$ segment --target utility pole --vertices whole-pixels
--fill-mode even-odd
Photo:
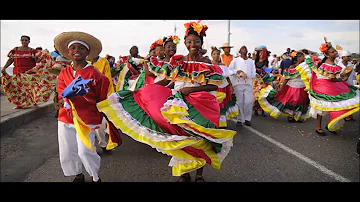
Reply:
[[[174,24],[174,35],[176,35],[176,29],[177,31],[176,25],[176,21]]]
[[[230,44],[230,34],[231,36],[230,27],[230,20],[228,20],[228,44]]]

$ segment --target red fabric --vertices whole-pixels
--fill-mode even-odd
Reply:
[[[154,84],[154,81],[156,77],[153,76],[145,75],[145,85]]]
[[[197,92],[191,93],[188,95],[183,97],[193,106],[195,107],[195,109],[218,128],[219,127],[220,113],[220,109],[219,104],[215,96],[207,92],[201,91],[203,92]]]
[[[347,110],[335,111],[329,111],[329,115],[330,117],[329,122],[330,122],[336,118],[352,110],[353,109],[345,109]],[[340,121],[343,121],[343,119],[339,119],[338,121],[334,123],[334,124]]]
[[[114,142],[118,144],[119,147],[122,143],[122,139],[120,135],[120,130],[116,128],[112,122],[111,121],[107,121],[109,128],[108,127],[109,135],[111,138],[112,142]]]
[[[290,85],[285,85],[283,89],[281,91],[276,93],[274,97],[275,100],[280,102],[285,106],[288,102],[288,104],[295,105],[307,106],[308,104],[307,105],[309,98],[308,99],[308,94],[305,90],[304,92],[305,87],[303,88],[295,88],[288,86]]]
[[[190,146],[189,146],[182,148],[182,150],[196,158],[201,158],[205,160],[207,162],[205,163],[211,164],[212,162],[210,158],[208,157],[204,151]]]
[[[218,88],[218,90],[216,91],[220,92],[224,92],[226,94],[226,98],[220,103],[219,102],[220,108],[224,108],[228,102],[232,99],[232,94],[230,85],[229,85],[223,88]]]
[[[349,92],[350,91],[349,86],[349,84],[344,81],[335,82],[328,79],[318,79],[315,72],[312,72],[312,78],[310,82],[310,86],[313,91],[318,94],[325,94],[330,96],[334,96]]]
[[[32,57],[33,54],[34,56],[37,52],[37,50],[36,49],[26,50],[19,50],[13,49],[8,53],[8,57],[10,57],[14,59],[14,63],[13,74],[17,74],[26,72],[27,70],[31,69],[36,66],[36,62],[35,61]]]
[[[133,93],[135,102],[145,111],[147,115],[159,125],[166,133],[183,136],[191,136],[182,129],[182,128],[176,125],[168,123],[161,113],[160,109],[162,108],[168,97],[172,95],[172,93],[170,89],[164,86],[156,84],[149,84],[151,85],[146,85]]]
[[[84,79],[93,79],[96,81],[88,83],[90,90],[85,96],[77,96],[71,99],[79,116],[83,120],[85,124],[101,124],[103,116],[104,115],[97,110],[96,103],[107,99],[107,95],[109,84],[110,83],[107,77],[101,73],[96,67],[90,65],[85,68],[76,71],[75,77],[73,77],[73,71],[72,66],[67,67],[62,70],[58,78],[58,84],[57,88],[58,92],[58,98],[61,99],[61,94],[64,89],[79,75]],[[68,116],[66,108],[60,107],[58,118],[58,120],[67,123],[73,124],[72,118]]]

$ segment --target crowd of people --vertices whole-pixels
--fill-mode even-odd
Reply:
[[[8,55],[9,59],[2,69],[2,84],[9,102],[15,104],[17,109],[27,108],[50,99],[50,95],[54,93],[54,105],[57,112],[59,150],[61,166],[65,176],[75,176],[73,182],[84,182],[83,166],[90,175],[90,182],[101,182],[99,172],[101,159],[96,150],[96,143],[100,146],[105,154],[109,154],[122,144],[122,133],[150,146],[159,152],[172,157],[168,165],[172,167],[172,176],[179,176],[178,182],[191,182],[191,172],[195,171],[195,182],[205,182],[203,175],[205,164],[218,170],[231,149],[234,136],[236,132],[227,128],[227,122],[231,119],[237,119],[237,127],[251,126],[252,116],[267,116],[266,113],[275,118],[286,116],[289,122],[302,122],[312,117],[316,119],[315,132],[319,135],[336,134],[346,121],[354,120],[352,114],[359,111],[359,88],[360,78],[358,61],[351,59],[351,52],[344,50],[338,50],[325,38],[319,49],[324,56],[321,60],[317,52],[306,49],[296,50],[289,49],[280,56],[271,53],[265,45],[258,46],[251,52],[244,44],[235,55],[230,54],[232,46],[225,42],[221,47],[211,46],[210,57],[206,56],[207,50],[203,48],[204,38],[209,27],[199,22],[189,22],[185,24],[186,32],[183,41],[188,51],[186,55],[176,54],[178,45],[181,40],[178,36],[172,35],[157,39],[150,46],[148,54],[144,57],[139,55],[138,46],[131,46],[128,55],[117,58],[108,54],[104,57],[100,56],[102,45],[99,39],[87,33],[81,32],[62,32],[54,38],[54,51],[30,48],[30,36],[21,36],[21,46],[11,50]],[[330,120],[323,131],[322,118],[329,114]],[[5,69],[14,63],[13,76],[8,75]]]

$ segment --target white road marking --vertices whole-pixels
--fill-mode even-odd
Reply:
[[[334,172],[319,164],[313,160],[290,148],[283,144],[256,130],[252,128],[245,125],[243,127],[247,128],[247,129],[261,137],[265,139],[274,144],[280,148],[293,155],[297,157],[301,160],[311,165],[319,170],[323,173],[333,178],[338,181],[343,182],[351,182],[350,180]],[[236,120],[232,119],[229,119],[232,121],[236,123]]]

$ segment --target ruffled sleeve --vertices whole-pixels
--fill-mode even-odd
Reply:
[[[149,58],[149,63],[148,67],[150,72],[154,74],[156,76],[164,76],[166,79],[171,80],[170,75],[174,67],[179,66],[180,66],[183,64],[183,60],[181,60],[183,57],[183,55],[175,55],[171,57],[169,62],[161,61],[160,61],[155,57],[153,56]]]
[[[219,65],[219,66],[221,69],[223,73],[222,74],[224,78],[225,76],[225,78],[230,76],[234,74],[235,74],[230,68],[224,65]]]
[[[304,90],[307,91],[310,89],[310,81],[312,72],[312,68],[314,63],[311,59],[310,57],[308,58],[306,58],[304,62],[295,67],[299,74],[301,79],[304,83],[306,87],[305,88]]]
[[[329,78],[329,79],[338,78],[340,77],[340,72],[341,74],[342,68],[340,66],[336,65],[331,65],[324,63],[319,67],[315,66],[313,70],[317,75],[320,75]]]
[[[224,79],[223,72],[219,66],[214,65],[201,62],[196,62],[192,61],[186,62],[185,61],[172,68],[170,75],[170,79],[174,81],[180,81],[193,83],[194,82],[200,83],[202,85],[210,84],[219,86],[220,85],[224,82]]]
[[[14,56],[16,48],[12,48],[14,49],[10,50],[7,56],[10,58],[14,58]]]
[[[284,70],[283,77],[285,79],[290,79],[295,78],[299,76],[299,73],[297,69],[295,68],[289,69],[291,68],[287,68]]]

